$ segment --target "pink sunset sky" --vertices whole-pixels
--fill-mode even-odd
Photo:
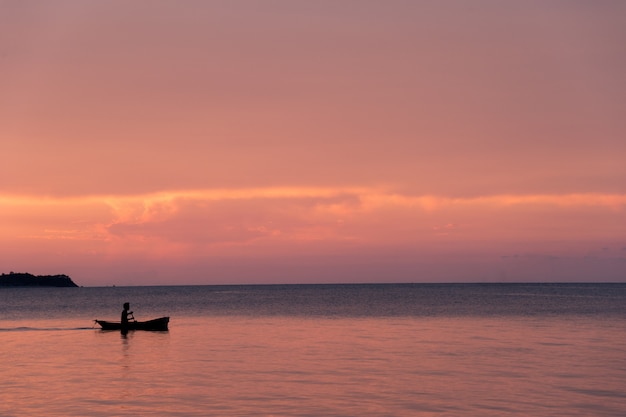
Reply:
[[[0,1],[0,272],[67,273],[80,285],[238,284],[243,283],[607,281],[626,281],[626,1],[400,1],[300,1],[296,0],[160,1],[58,1]]]

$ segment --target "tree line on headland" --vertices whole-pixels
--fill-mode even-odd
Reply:
[[[8,274],[3,273],[0,277],[0,287],[78,287],[78,285],[73,282],[69,276],[65,275],[40,275],[36,276],[29,273],[19,273],[11,272]]]

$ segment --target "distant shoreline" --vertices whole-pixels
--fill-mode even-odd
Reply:
[[[252,287],[272,289],[294,288],[317,287],[317,288],[324,287],[333,288],[344,287],[348,288],[353,287],[391,287],[395,286],[410,287],[524,287],[560,287],[583,286],[588,287],[599,286],[625,286],[626,282],[622,281],[600,281],[596,282],[588,281],[581,282],[571,281],[563,282],[441,282],[443,283],[426,282],[354,283],[266,283],[261,284],[257,283],[252,284],[246,283],[222,284],[160,284],[128,285],[94,285],[80,286],[81,288],[106,289],[163,288],[196,287],[212,287],[217,290],[226,289],[235,289],[245,287]]]
[[[78,287],[78,285],[72,281],[70,277],[66,275],[40,275],[36,276],[29,273],[19,273],[11,272],[8,274],[3,273],[0,277],[0,287]]]

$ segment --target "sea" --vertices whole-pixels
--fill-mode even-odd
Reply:
[[[0,416],[522,416],[626,416],[626,284],[473,284],[269,285],[42,288],[0,288]],[[126,333],[100,330],[93,319],[118,321],[124,302],[129,302],[138,321],[169,315],[171,323],[167,332],[133,331]]]

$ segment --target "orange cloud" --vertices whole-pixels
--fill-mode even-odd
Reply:
[[[271,260],[321,256],[337,259],[345,257],[357,263],[365,260],[361,254],[385,253],[390,258],[446,264],[453,260],[483,259],[488,255],[497,260],[511,253],[568,254],[585,257],[585,247],[605,246],[624,247],[626,195],[610,194],[536,195],[500,195],[469,198],[405,195],[380,187],[356,187],[352,188],[275,188],[174,191],[130,196],[89,196],[69,198],[38,198],[26,196],[0,195],[0,259],[6,266],[22,258],[22,264],[43,263],[50,265],[115,265],[124,270],[142,259],[148,264],[184,264],[215,259],[259,259]]]
[[[469,239],[472,233],[490,236],[502,235],[497,230],[514,217],[527,229],[522,235],[562,234],[573,215],[585,217],[592,223],[597,210],[608,211],[620,217],[626,205],[626,195],[611,194],[523,195],[501,195],[464,198],[404,195],[377,187],[321,188],[277,187],[273,188],[221,189],[175,191],[129,196],[90,196],[67,198],[41,198],[5,195],[0,196],[4,240],[15,238],[28,239],[90,240],[109,242],[168,242],[183,246],[213,247],[219,245],[247,244],[273,241],[277,242],[318,240],[331,241],[391,242],[422,239],[436,227],[439,235],[452,231],[446,224],[465,224],[459,228]],[[550,230],[544,221],[554,222],[559,226]],[[514,234],[517,229],[508,225],[507,232]],[[579,229],[581,224],[570,224],[571,228]]]

